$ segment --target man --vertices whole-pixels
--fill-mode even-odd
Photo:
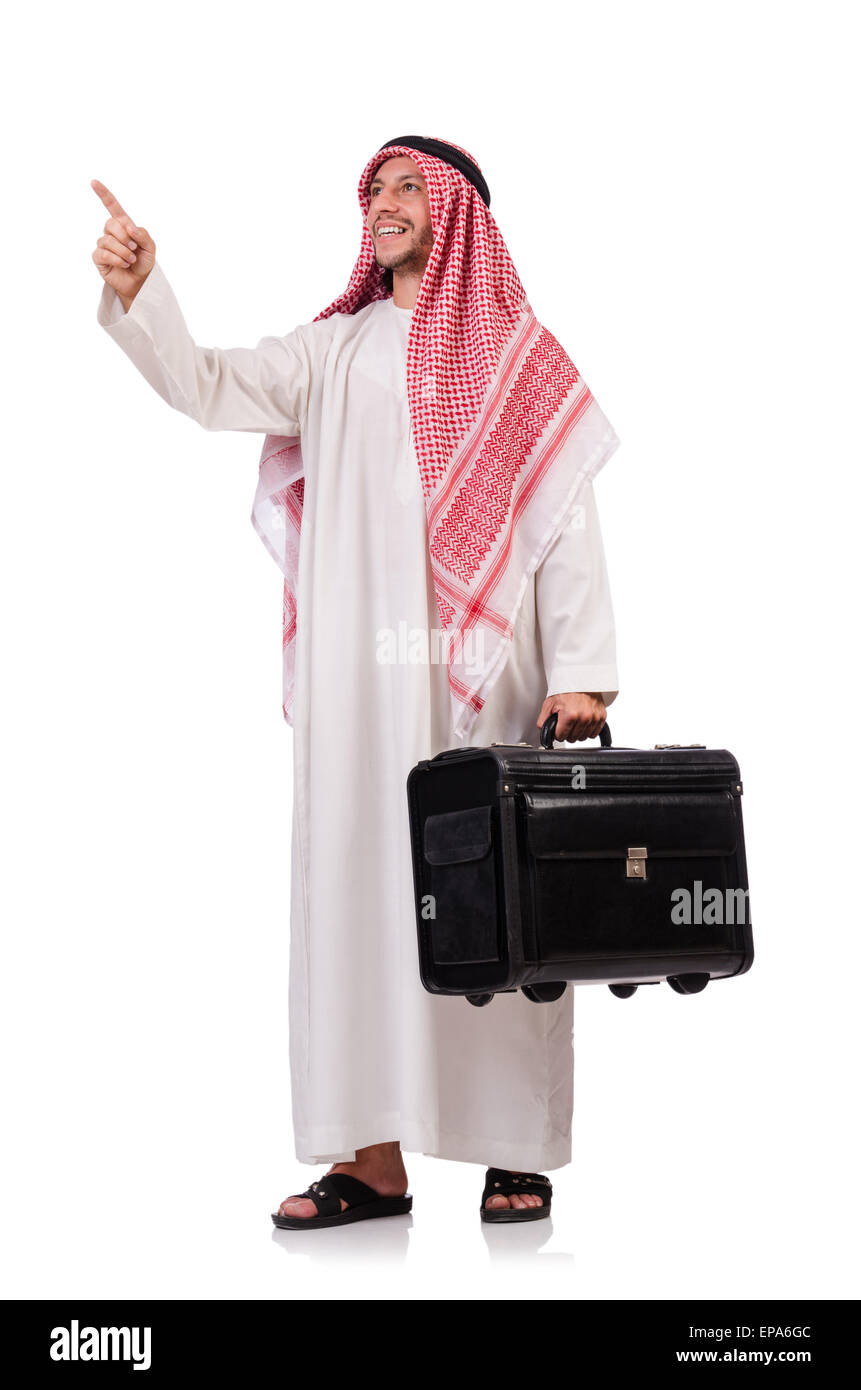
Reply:
[[[331,1165],[324,1179],[281,1203],[275,1224],[307,1229],[410,1210],[403,1150],[489,1165],[481,1218],[521,1220],[548,1214],[550,1184],[537,1170],[570,1162],[573,1073],[571,988],[556,1003],[536,1005],[520,994],[500,995],[488,1011],[423,991],[419,980],[405,782],[413,764],[459,742],[537,742],[536,729],[556,710],[558,739],[597,735],[617,689],[613,617],[591,479],[619,444],[615,433],[558,342],[536,321],[489,208],[490,190],[467,150],[432,138],[406,136],[382,146],[361,175],[362,247],[346,291],[312,322],[251,349],[201,348],[191,338],[146,230],[137,229],[104,185],[92,183],[111,215],[93,257],[105,281],[98,319],[165,400],[207,428],[264,432],[253,523],[284,574],[284,714],[295,730],[289,1005],[293,1123],[298,1160]],[[445,635],[444,660],[433,660],[439,634]]]

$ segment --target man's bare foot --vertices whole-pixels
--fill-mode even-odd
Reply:
[[[345,1173],[362,1181],[383,1197],[403,1196],[407,1192],[408,1180],[398,1140],[357,1149],[355,1161],[334,1163],[327,1173]],[[282,1202],[278,1214],[286,1217],[313,1218],[317,1216],[317,1209],[311,1199],[293,1196]],[[340,1202],[341,1210],[346,1210],[349,1204],[341,1197]]]
[[[489,1210],[507,1208],[520,1209],[528,1207],[538,1207],[543,1206],[543,1199],[536,1194],[528,1193],[521,1195],[513,1195],[509,1197],[502,1195],[496,1195],[489,1197],[485,1204],[485,1208]],[[514,1176],[523,1176],[523,1170],[511,1170]]]

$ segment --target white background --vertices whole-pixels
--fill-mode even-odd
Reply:
[[[858,368],[857,55],[853,5],[796,3],[304,6],[247,2],[150,4],[144,7],[18,6],[7,19],[3,81],[4,185],[3,724],[3,1286],[6,1297],[857,1298],[859,989],[857,582]],[[345,287],[360,245],[357,178],[374,149],[408,131],[467,145],[488,176],[495,214],[536,313],[569,351],[623,441],[596,485],[615,605],[621,687],[610,721],[618,744],[697,741],[733,750],[742,768],[756,959],[749,974],[686,999],[658,986],[622,1003],[600,986],[576,991],[574,1162],[556,1173],[553,1222],[485,1229],[477,1216],[484,1169],[408,1154],[413,1218],[319,1232],[274,1233],[268,1213],[317,1174],[292,1155],[286,1015],[292,735],[280,716],[280,575],[249,525],[261,436],[206,433],[160,401],[95,321],[102,282],[90,257],[107,216],[89,183],[99,177],[148,230],[198,343],[246,346],[310,320]],[[333,690],[332,756],[350,757],[340,740]]]

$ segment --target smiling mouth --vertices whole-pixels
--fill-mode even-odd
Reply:
[[[396,231],[388,232],[383,232],[377,231],[375,234],[377,240],[397,239],[398,236],[405,234],[407,229],[397,229]]]

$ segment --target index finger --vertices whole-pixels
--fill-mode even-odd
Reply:
[[[91,180],[91,186],[100,198],[104,205],[114,217],[131,222],[132,220],[117,199],[106,186],[97,179]]]

